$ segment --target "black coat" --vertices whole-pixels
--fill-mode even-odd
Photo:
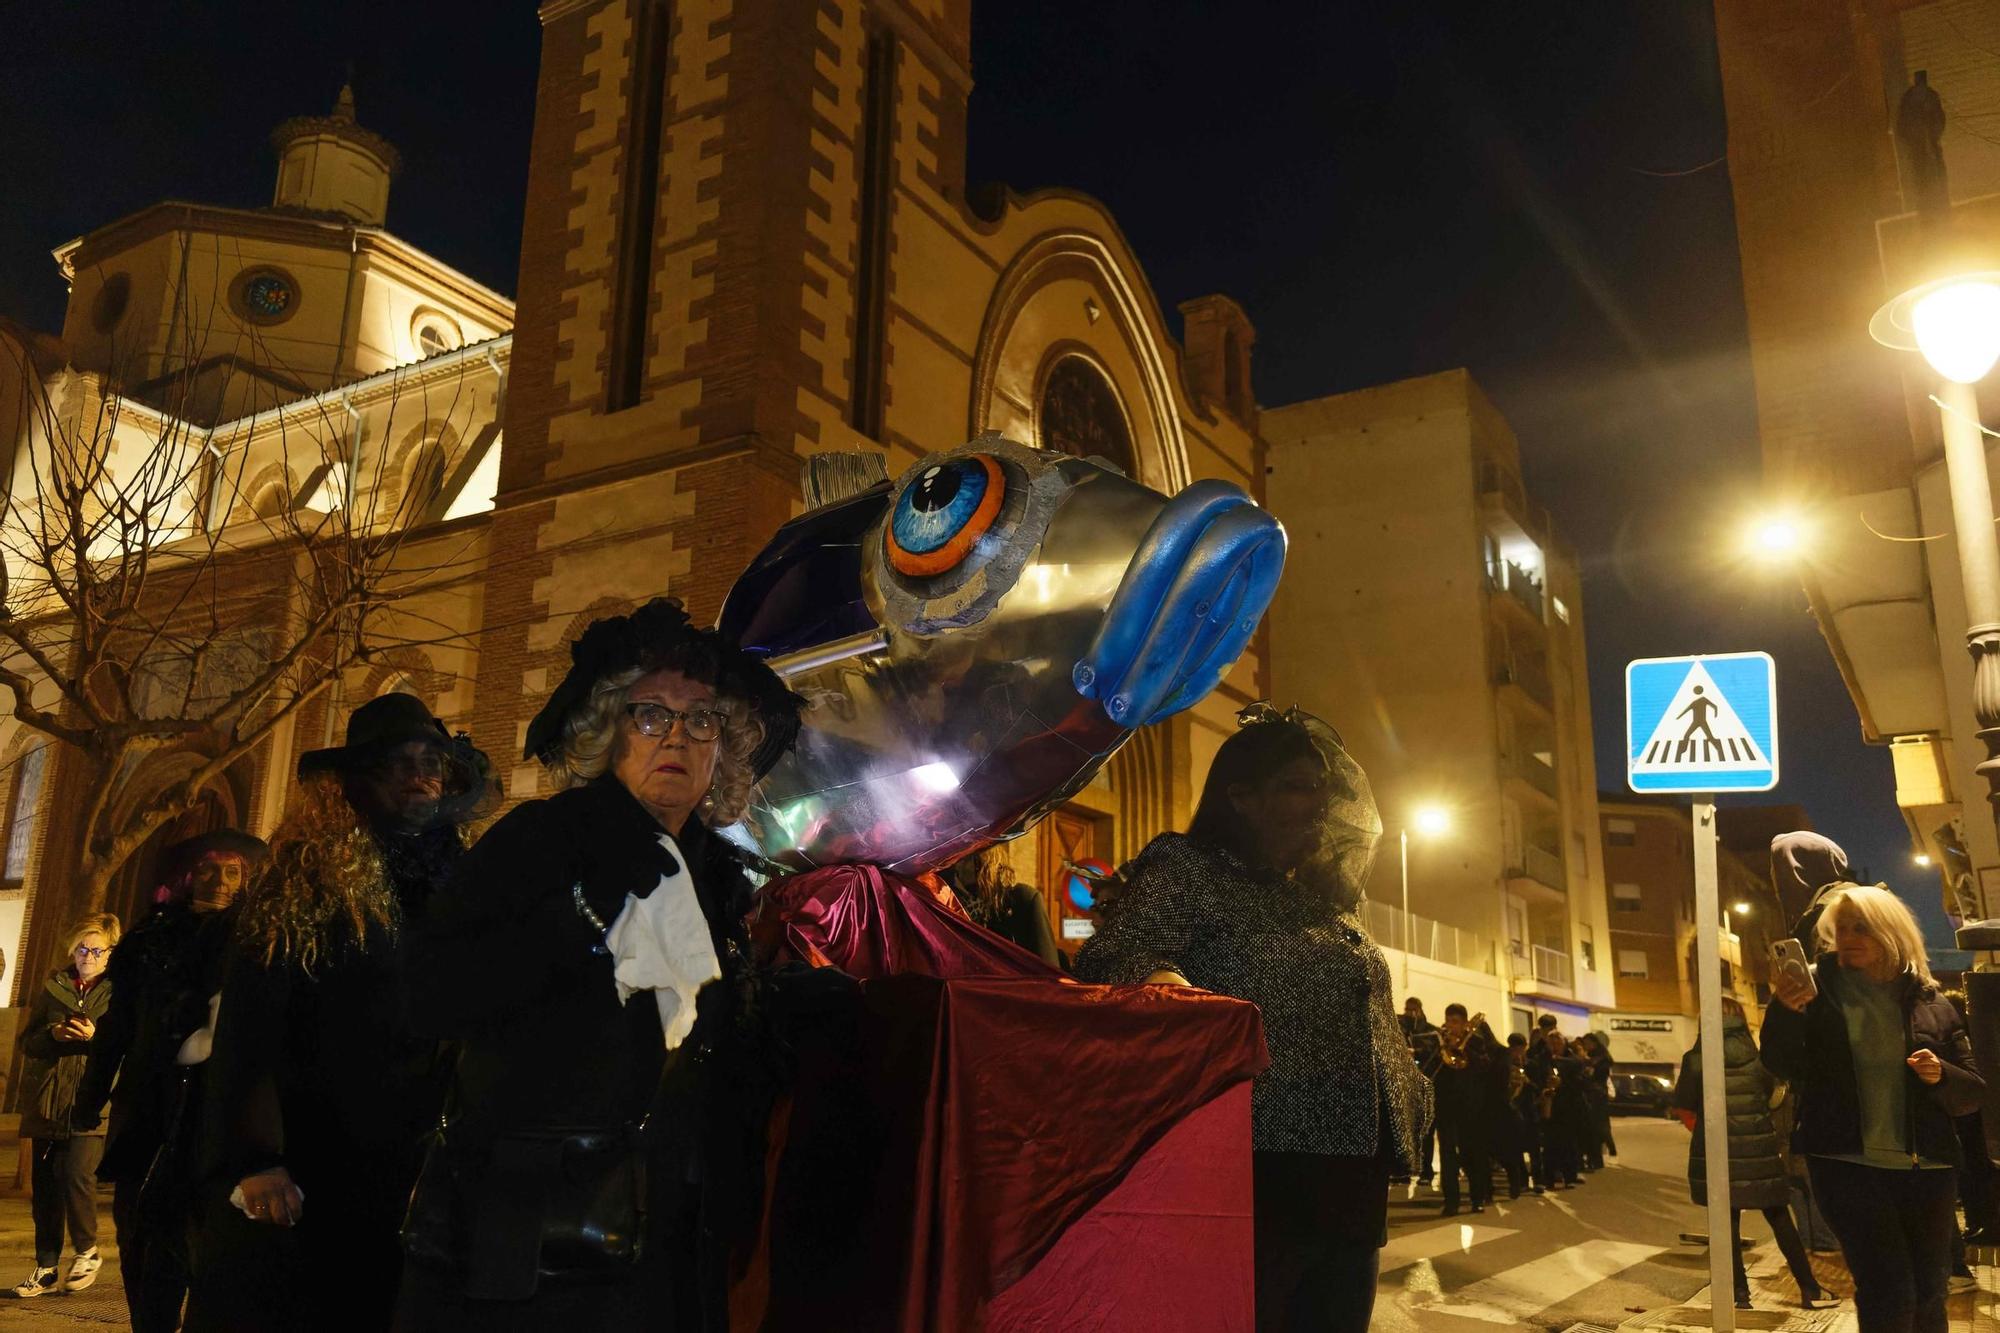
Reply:
[[[1770,1096],[1777,1083],[1762,1063],[1744,1017],[1731,1014],[1725,1017],[1723,1047],[1726,1133],[1728,1142],[1730,1207],[1744,1209],[1786,1206],[1789,1197],[1784,1164],[1770,1109]],[[1701,1048],[1699,1043],[1684,1055],[1673,1096],[1673,1105],[1696,1113],[1696,1123],[1689,1155],[1688,1172],[1693,1202],[1701,1206],[1707,1203],[1706,1154],[1702,1112]]]
[[[1461,1135],[1483,1140],[1493,1137],[1492,1117],[1505,1100],[1507,1053],[1477,1031],[1470,1033],[1463,1044],[1463,1068],[1441,1061],[1433,1079],[1434,1113],[1438,1127],[1455,1129]]]
[[[400,1230],[428,1132],[440,1114],[448,1073],[438,1042],[415,1033],[403,1012],[400,983],[402,933],[420,922],[433,880],[463,852],[456,829],[441,827],[419,836],[377,835],[401,918],[397,929],[371,925],[363,934],[341,917],[321,928],[317,958],[309,970],[288,958],[268,963],[236,934],[227,950],[212,1054],[200,1077],[200,1113],[193,1168],[195,1203],[204,1220],[186,1321],[189,1330],[386,1328],[395,1302],[401,1264]],[[290,1229],[247,1221],[225,1201],[232,1185],[249,1175],[282,1165],[306,1198],[301,1223]],[[286,873],[300,858],[339,849],[291,840],[275,845],[266,875]]]
[[[726,1288],[731,1258],[753,1244],[761,1200],[765,1117],[776,1075],[761,1029],[745,918],[752,890],[734,848],[691,817],[679,838],[724,976],[699,991],[694,1029],[670,1056],[665,1050],[657,1005],[642,993],[621,1006],[600,931],[575,909],[573,885],[608,925],[629,893],[647,893],[676,868],[653,817],[610,777],[511,810],[473,847],[412,938],[406,988],[411,1012],[425,1032],[457,1042],[460,1054],[450,1100],[451,1133],[462,1146],[512,1131],[556,1127],[606,1127],[635,1122],[649,1112],[654,1206],[648,1218],[648,1256],[628,1283],[540,1291],[533,1299],[476,1315],[465,1309],[450,1275],[413,1271],[399,1316],[405,1327],[520,1326],[628,1327],[648,1311],[677,1310],[675,1328],[726,1327]]]
[[[1793,1150],[1816,1156],[1859,1152],[1862,1146],[1858,1090],[1845,1022],[1837,998],[1845,973],[1830,954],[1813,968],[1819,993],[1801,1015],[1775,1001],[1766,1012],[1762,1038],[1764,1064],[1774,1073],[1792,1083],[1800,1095],[1799,1120],[1793,1135]],[[1901,987],[1906,1054],[1928,1048],[1942,1060],[1944,1075],[1937,1085],[1925,1085],[1906,1065],[1896,1075],[1907,1080],[1909,1114],[1904,1146],[1920,1157],[1961,1165],[1961,1149],[1951,1118],[1978,1109],[1984,1082],[1977,1070],[1966,1030],[1954,1007],[1932,986],[1924,986],[1906,974]]]
[[[108,1181],[142,1180],[162,1142],[172,1108],[174,1060],[185,1037],[206,1023],[209,996],[220,983],[216,970],[234,913],[199,914],[181,903],[160,904],[119,941],[110,958],[105,980],[113,987],[109,1006],[90,1044],[88,1062],[77,1092],[77,1122],[95,1121],[110,1100],[110,1120],[99,1178]]]
[[[416,1032],[402,1008],[402,934],[420,925],[433,883],[464,854],[456,830],[446,827],[410,839],[381,838],[401,918],[400,932],[374,928],[360,938],[343,919],[326,926],[318,960],[310,971],[284,960],[269,965],[232,943],[223,971],[222,1001],[207,1079],[206,1174],[226,1182],[282,1164],[309,1195],[317,1183],[320,1197],[405,1198],[421,1159],[423,1136],[436,1124],[448,1076],[437,1041]],[[271,874],[299,849],[275,847]]]

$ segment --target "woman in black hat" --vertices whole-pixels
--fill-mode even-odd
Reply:
[[[400,1329],[725,1329],[729,1267],[755,1240],[763,1165],[762,1108],[772,1085],[745,920],[753,892],[737,850],[713,831],[742,815],[752,785],[792,743],[802,702],[760,661],[690,621],[676,602],[658,598],[631,615],[595,622],[572,647],[572,669],[527,732],[527,753],[548,765],[559,794],[513,809],[475,845],[412,938],[406,981],[413,1016],[429,1033],[461,1044],[448,1117],[411,1205]]]
[[[110,1120],[98,1179],[114,1183],[113,1213],[127,1305],[135,1333],[178,1329],[186,1290],[186,1151],[198,1117],[191,1102],[200,1066],[176,1060],[186,1039],[206,1024],[230,922],[227,912],[269,851],[262,840],[233,829],[219,829],[173,844],[163,853],[161,882],[150,913],[118,942],[106,970],[112,999],[90,1045],[89,1061],[77,1092],[77,1123],[95,1127],[109,1098]]]
[[[371,701],[350,716],[345,745],[305,753],[265,870],[237,909],[205,1081],[201,1201],[187,1318],[187,1329],[379,1329],[389,1322],[401,1262],[398,1232],[429,1127],[436,1124],[448,1075],[436,1042],[413,1031],[399,1000],[403,936],[421,923],[432,894],[463,853],[465,825],[498,798],[485,756],[446,728],[414,697],[394,693]]]

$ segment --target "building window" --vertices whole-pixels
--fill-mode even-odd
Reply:
[[[1593,926],[1583,924],[1580,928],[1579,953],[1583,970],[1596,971]]]
[[[289,273],[275,268],[263,267],[246,270],[237,276],[230,289],[231,302],[238,315],[250,323],[261,325],[274,325],[289,319],[296,313],[300,298],[298,283]]]
[[[1641,886],[1633,883],[1617,883],[1612,886],[1611,906],[1615,912],[1637,912],[1643,910],[1643,899]]]
[[[35,812],[40,802],[48,749],[51,742],[44,740],[25,753],[18,761],[14,797],[9,812],[4,864],[0,876],[8,885],[18,885],[24,880],[30,857]]]
[[[1131,476],[1136,476],[1130,435],[1121,405],[1107,376],[1096,366],[1081,356],[1067,355],[1057,360],[1049,371],[1040,399],[1038,432],[1042,448],[1082,458],[1101,457]]]
[[[124,316],[129,304],[132,282],[128,274],[116,273],[106,279],[93,302],[91,320],[94,328],[101,333],[110,333]]]
[[[462,333],[454,322],[440,312],[422,309],[412,320],[412,338],[419,359],[425,359],[459,348],[463,342]]]
[[[1622,818],[1608,818],[1605,823],[1605,841],[1607,846],[1622,847],[1636,846],[1636,821]]]
[[[1618,976],[1622,979],[1648,979],[1650,974],[1648,954],[1643,950],[1619,949],[1617,953],[1617,964]]]

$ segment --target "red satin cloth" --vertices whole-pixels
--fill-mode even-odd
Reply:
[[[895,875],[872,865],[839,865],[778,880],[764,892],[763,923],[779,930],[789,955],[817,966],[832,965],[864,980],[908,973],[944,978],[998,976],[1062,979],[1064,974],[1033,955],[970,921],[948,894],[942,897],[922,881]]]
[[[1254,1005],[1184,988],[1083,986],[965,919],[916,883],[867,866],[833,867],[773,883],[762,924],[777,929],[787,953],[864,979],[862,1014],[853,1031],[806,1052],[772,1204],[769,1329],[848,1327],[916,1330],[1037,1327],[1028,1313],[1088,1295],[1020,1281],[1053,1252],[1070,1255],[1055,1270],[1097,1283],[1096,1317],[1083,1327],[1166,1328],[1158,1319],[1137,1319],[1138,1309],[1209,1309],[1215,1316],[1179,1327],[1223,1329],[1248,1326],[1250,1233],[1248,1081],[1269,1062]],[[1130,1241],[1125,1251],[1058,1248],[1087,1213]],[[1194,1112],[1212,1107],[1179,1149],[1164,1143]],[[1099,1210],[1145,1158],[1122,1205],[1100,1219]],[[1152,1298],[1133,1310],[1133,1321],[1112,1301],[1144,1286]],[[1237,1280],[1211,1281],[1220,1262]]]
[[[1028,1274],[996,1295],[986,1316],[987,1333],[1110,1333],[1114,1330],[1144,1330],[1148,1333],[1250,1333],[1254,1326],[1254,1236],[1252,1175],[1248,1147],[1251,1087],[1243,1082],[1182,1119],[1131,1169],[1110,1194],[1066,1230],[1048,1254]]]

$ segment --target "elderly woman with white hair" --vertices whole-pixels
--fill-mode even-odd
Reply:
[[[1951,1118],[1977,1108],[1982,1087],[1963,1023],[1932,977],[1919,928],[1907,907],[1885,887],[1846,883],[1824,890],[1815,936],[1821,952],[1810,976],[1780,975],[1762,1033],[1763,1063],[1801,1092],[1793,1147],[1806,1155],[1814,1192],[1845,1253],[1856,1287],[1855,1298],[1863,1333],[1896,1330],[1944,1333],[1956,1174],[1962,1154]]]
[[[411,934],[405,988],[416,1026],[458,1044],[457,1079],[404,1226],[405,1273],[396,1326],[409,1329],[704,1329],[725,1327],[729,1263],[754,1235],[763,1164],[761,1103],[772,1082],[760,1014],[762,987],[743,920],[753,897],[740,854],[716,830],[740,817],[754,782],[793,741],[802,703],[769,668],[661,598],[631,614],[596,621],[571,648],[572,668],[526,733],[528,755],[548,765],[557,794],[518,806],[484,834]]]

